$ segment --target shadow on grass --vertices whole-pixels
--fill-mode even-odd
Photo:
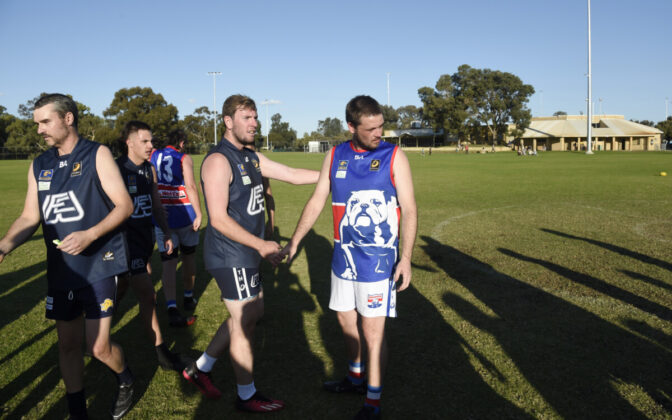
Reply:
[[[669,407],[672,384],[664,378],[664,371],[669,369],[669,351],[645,340],[575,305],[517,279],[497,271],[490,266],[450,246],[442,244],[429,237],[421,237],[427,244],[424,248],[429,256],[452,278],[457,281],[494,312],[495,316],[487,315],[451,292],[444,295],[444,301],[470,323],[494,337],[522,375],[550,407],[563,418],[643,418],[660,416],[661,412],[649,413],[640,412],[617,391],[616,384],[623,384],[639,387],[663,407]],[[500,249],[501,253],[534,263],[545,263],[510,250]],[[571,271],[555,267],[558,271],[571,276]]]
[[[551,262],[529,257],[507,249],[498,249],[504,254],[517,259],[539,265],[568,279],[574,282],[585,286],[605,295],[612,297],[658,317],[668,321],[672,320],[672,310],[662,305],[650,301],[646,299],[596,278],[570,269]]]
[[[3,310],[3,315],[0,319],[0,329],[16,320],[22,315],[30,310],[45,300],[47,292],[46,274],[23,285],[7,295],[0,297],[0,306]],[[4,291],[15,287],[28,279],[46,271],[46,261],[42,261],[19,270],[0,275],[0,284]]]
[[[627,270],[618,270],[636,280],[640,280],[645,282],[653,286],[672,291],[672,285],[645,275]]]
[[[579,240],[604,248],[611,251],[640,261],[649,264],[655,265],[672,272],[672,264],[668,262],[661,260],[615,245],[588,238],[581,237],[562,232],[556,231],[551,229],[541,228],[542,231],[570,239]]]

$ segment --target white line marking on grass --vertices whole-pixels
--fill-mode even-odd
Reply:
[[[478,214],[505,209],[514,208],[519,206],[510,205],[510,206],[499,207],[489,208],[469,212],[447,218],[442,221],[433,227],[431,237],[437,239],[438,239],[440,234],[444,227],[451,223],[461,219],[473,216]]]

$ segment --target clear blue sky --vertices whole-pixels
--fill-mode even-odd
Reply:
[[[344,106],[353,95],[368,94],[387,104],[387,73],[390,73],[390,105],[421,105],[416,91],[422,86],[433,86],[442,74],[453,74],[461,64],[511,72],[537,90],[528,104],[534,116],[549,115],[560,109],[573,115],[586,110],[587,32],[587,0],[379,1],[171,1],[50,1],[0,0],[0,104],[17,116],[17,107],[44,91],[68,93],[100,116],[120,88],[137,86],[150,87],[179,109],[181,119],[202,105],[213,107],[213,82],[207,71],[222,71],[217,80],[217,108],[230,93],[246,93],[258,102],[272,98],[282,103],[269,106],[269,114],[278,112],[300,135],[317,128],[317,121],[331,116],[344,120]],[[664,120],[666,97],[670,98],[669,111],[672,115],[672,0],[592,0],[593,97],[595,113],[602,113],[623,114],[629,119]],[[266,122],[265,107],[259,107],[260,121]]]

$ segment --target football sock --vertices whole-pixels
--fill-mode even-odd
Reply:
[[[212,369],[214,364],[217,360],[218,359],[210,356],[205,352],[203,352],[203,354],[197,359],[196,364],[197,367],[200,371],[205,372],[210,372]]]
[[[193,290],[184,290],[184,297],[187,298],[193,297]]]
[[[364,379],[364,364],[356,362],[349,361],[348,372],[348,378],[353,384],[358,385],[363,383]]]
[[[133,381],[133,376],[128,366],[125,366],[124,370],[120,373],[116,375],[118,384],[123,385],[121,384],[127,385],[132,384],[134,380]]]
[[[237,384],[237,390],[239,398],[244,401],[248,400],[256,393],[256,389],[253,380],[253,382],[247,385],[243,385]]]
[[[86,402],[85,396],[84,389],[74,393],[66,393],[66,397],[70,416],[75,419],[88,419],[87,415]]]
[[[168,309],[173,308],[177,308],[177,305],[176,300],[169,300],[166,302],[166,306]]]
[[[380,401],[382,389],[382,386],[378,387],[373,387],[369,385],[367,388],[367,394],[364,406],[369,406],[374,408],[375,413],[380,413]]]

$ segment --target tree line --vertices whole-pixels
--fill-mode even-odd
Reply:
[[[456,137],[463,141],[497,144],[505,141],[507,135],[519,136],[530,124],[531,113],[527,105],[535,89],[513,74],[496,70],[473,68],[466,64],[459,67],[455,73],[441,75],[434,87],[422,87],[417,90],[422,106],[407,105],[396,108],[383,105],[384,129],[405,129],[418,126],[438,131],[443,130],[444,135]],[[213,141],[213,111],[204,105],[180,120],[177,108],[148,87],[121,88],[101,116],[94,115],[88,106],[78,102],[79,116],[79,132],[82,136],[115,148],[123,126],[130,120],[141,120],[150,125],[159,144],[171,130],[181,128],[187,133],[190,152],[204,153]],[[262,136],[260,122],[256,138],[257,147],[265,147],[267,143],[275,149],[294,150],[303,148],[310,140],[346,141],[351,136],[340,118],[330,117],[318,121],[316,130],[298,137],[296,131],[277,113],[272,116],[268,138]],[[43,95],[39,95],[18,107],[18,117],[8,113],[6,108],[0,105],[0,147],[19,149],[35,155],[48,147],[36,132],[32,118],[33,104]],[[654,125],[663,131],[665,138],[672,138],[672,117]],[[225,128],[219,123],[217,137],[221,138]],[[654,122],[645,121],[648,126]],[[515,123],[515,129],[508,128]]]

